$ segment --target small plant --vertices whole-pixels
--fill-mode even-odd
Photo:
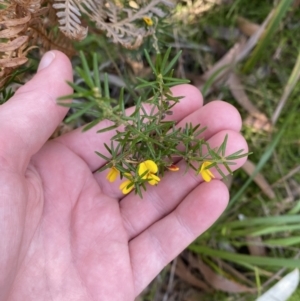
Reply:
[[[97,57],[93,55],[93,78],[86,59],[81,52],[81,57],[83,68],[77,68],[77,72],[84,81],[85,87],[70,83],[68,84],[75,90],[74,94],[65,96],[60,99],[62,105],[74,108],[78,111],[70,116],[67,121],[76,119],[87,112],[96,118],[83,129],[90,129],[102,120],[106,119],[111,121],[111,126],[99,130],[98,133],[115,129],[116,133],[111,139],[111,145],[105,145],[109,155],[105,155],[96,151],[97,155],[104,159],[107,163],[99,169],[99,173],[108,169],[107,180],[113,183],[119,175],[124,180],[120,187],[121,191],[126,194],[133,190],[142,197],[142,190],[146,190],[148,184],[157,186],[166,171],[177,172],[180,168],[175,164],[180,160],[184,160],[186,164],[186,172],[190,167],[198,174],[202,175],[203,179],[208,182],[216,176],[209,170],[214,166],[221,176],[226,177],[219,166],[224,165],[228,172],[231,173],[230,165],[235,164],[234,160],[248,155],[241,150],[226,156],[227,135],[219,148],[213,149],[205,139],[199,138],[206,128],[188,123],[183,127],[177,127],[176,122],[167,118],[173,114],[172,108],[180,101],[181,97],[174,97],[169,87],[188,82],[185,80],[174,78],[172,69],[179,58],[180,52],[169,62],[171,49],[167,49],[165,55],[157,54],[155,65],[146,50],[145,56],[153,72],[154,78],[151,82],[138,77],[140,83],[135,89],[144,91],[135,100],[135,108],[133,112],[126,113],[123,89],[118,100],[110,98],[107,76],[105,79],[103,88],[100,84]],[[85,99],[79,103],[66,103],[61,100],[79,98]]]

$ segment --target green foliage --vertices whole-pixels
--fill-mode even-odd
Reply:
[[[261,157],[256,167],[256,169],[244,184],[239,190],[237,194],[236,194],[231,198],[230,203],[227,209],[227,210],[231,208],[234,204],[240,197],[251,183],[253,179],[257,174],[263,167],[269,159],[274,151],[275,148],[279,142],[281,138],[285,132],[287,126],[291,118],[287,119],[284,125],[274,138],[271,143],[265,151],[265,152]]]
[[[11,84],[23,84],[18,80],[19,76],[25,74],[29,72],[32,68],[31,66],[27,67],[23,67],[16,70],[8,77],[10,77],[8,81],[6,83],[0,90],[0,105],[3,104],[11,98],[14,94],[14,92],[11,86]]]
[[[266,257],[252,256],[227,252],[222,250],[217,250],[203,246],[198,246],[194,244],[189,247],[191,251],[204,255],[208,255],[213,257],[217,257],[223,259],[228,260],[232,262],[237,263],[240,265],[254,270],[256,266],[265,266],[281,268],[282,267],[293,268],[297,267],[300,268],[300,259],[294,259],[276,258]]]
[[[250,57],[244,66],[244,71],[247,72],[253,68],[254,64],[260,59],[271,41],[271,39],[274,35],[287,11],[290,7],[293,1],[294,0],[281,0],[273,13],[272,17],[264,34],[261,38],[258,44]]]
[[[300,300],[300,289],[297,289],[295,293],[287,300],[289,301],[296,301]]]
[[[0,98],[0,105],[1,105],[10,99],[14,94],[14,93],[11,88],[3,87],[5,88],[1,89],[0,94],[1,95]]]
[[[172,86],[189,82],[185,80],[173,78],[173,69],[180,55],[180,51],[170,60],[171,47],[163,55],[158,53],[154,64],[148,52],[144,52],[145,57],[152,71],[153,79],[149,81],[138,77],[139,83],[134,90],[139,91],[140,95],[135,100],[135,110],[129,114],[125,111],[124,91],[121,92],[118,100],[110,97],[108,80],[106,76],[101,87],[96,53],[93,57],[93,68],[91,72],[86,59],[81,52],[82,68],[77,67],[76,71],[85,83],[84,87],[72,83],[68,84],[74,89],[75,93],[60,98],[60,104],[76,109],[75,113],[67,118],[67,121],[72,121],[87,113],[95,118],[91,123],[84,127],[84,130],[88,130],[104,119],[111,121],[111,126],[98,130],[98,133],[116,129],[116,133],[111,139],[111,145],[105,145],[108,155],[95,152],[107,162],[99,171],[111,169],[115,172],[119,172],[121,177],[127,179],[126,191],[129,192],[132,188],[142,197],[142,189],[146,190],[146,183],[155,184],[160,180],[155,174],[162,177],[166,169],[171,169],[179,159],[183,159],[187,164],[187,169],[191,168],[199,174],[203,162],[209,162],[205,169],[215,167],[222,177],[226,177],[219,166],[224,165],[228,172],[231,173],[230,165],[235,165],[234,161],[247,155],[241,150],[229,155],[225,155],[227,140],[227,135],[219,148],[214,149],[203,139],[199,139],[199,135],[206,129],[199,125],[187,124],[181,128],[176,126],[176,121],[165,118],[173,114],[172,108],[179,102],[181,97],[174,97],[170,89]],[[157,165],[153,173],[141,172],[141,163],[150,161]],[[63,100],[72,98],[76,99],[80,98],[85,100],[76,103],[62,102]]]

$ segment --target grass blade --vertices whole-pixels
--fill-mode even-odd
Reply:
[[[294,0],[282,0],[278,5],[272,17],[266,30],[262,36],[252,54],[246,63],[243,69],[244,72],[249,72],[259,60],[263,55],[263,52],[265,52],[268,45],[270,44],[271,40],[280,24],[287,11],[290,7],[293,1]]]
[[[298,259],[275,258],[255,256],[243,255],[244,254],[230,253],[225,251],[219,250],[215,250],[208,247],[202,246],[198,246],[194,244],[188,248],[192,251],[196,253],[210,256],[219,258],[237,263],[242,265],[247,264],[258,266],[280,267],[280,268],[284,267],[289,268],[296,268],[296,267],[300,268],[300,260]]]
[[[227,208],[228,211],[233,205],[242,195],[253,180],[253,179],[256,175],[263,167],[270,158],[274,150],[279,142],[285,131],[287,126],[289,123],[291,119],[291,117],[285,121],[285,122],[280,130],[274,138],[273,140],[267,148],[265,152],[262,156],[256,167],[255,171],[253,173],[248,179],[239,191],[234,195],[229,204]]]
[[[286,102],[288,98],[292,92],[295,87],[295,86],[299,79],[300,75],[300,51],[299,51],[296,63],[294,67],[286,85],[284,88],[284,90],[281,98],[276,108],[271,120],[273,125],[274,124],[275,124],[282,110],[282,109]]]

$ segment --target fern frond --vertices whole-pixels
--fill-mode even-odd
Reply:
[[[5,84],[13,70],[25,63],[29,60],[26,58],[28,42],[29,39],[26,33],[31,16],[30,12],[20,12],[20,10],[16,11],[18,5],[14,3],[6,7],[0,11],[0,41],[1,39],[0,48],[0,88]]]
[[[148,3],[148,4],[141,8],[133,14],[127,15],[129,16],[125,19],[123,19],[122,18],[121,23],[125,24],[134,22],[134,21],[142,19],[144,16],[150,13],[154,14],[160,17],[162,17],[166,15],[162,10],[158,8],[158,5],[164,5],[170,7],[172,6],[172,3],[169,1],[163,0],[165,1],[157,0],[153,0]]]
[[[31,44],[38,45],[42,51],[43,52],[53,49],[59,50],[63,52],[70,57],[74,55],[75,53],[73,46],[70,39],[66,38],[61,32],[55,32],[52,27],[52,29],[46,30],[42,23],[39,23],[34,26],[30,27],[29,32],[31,40]]]
[[[144,6],[140,7],[137,9],[122,7],[110,1],[92,0],[82,0],[80,7],[82,11],[88,15],[91,20],[95,22],[97,28],[106,33],[107,37],[111,39],[115,43],[119,43],[128,48],[135,48],[139,47],[145,37],[153,34],[155,30],[153,27],[148,27],[143,25],[142,19],[149,14],[161,17],[165,16],[167,14],[160,7],[171,6],[172,2],[165,0],[150,0],[147,5],[143,2]],[[88,7],[93,7],[93,10],[86,8]]]
[[[59,24],[60,24],[59,28],[67,37],[78,40],[82,40],[86,37],[88,29],[81,26],[81,19],[80,21],[81,14],[79,8],[79,1],[73,0],[56,0],[52,7],[57,10],[57,14]]]
[[[53,0],[0,0],[0,4],[4,6],[0,11],[0,88],[4,86],[16,69],[28,61],[27,56],[28,51],[39,46],[42,52],[55,48],[63,51],[71,56],[73,48],[69,40],[59,32],[56,34],[54,30],[57,22],[56,18],[55,11],[51,6],[46,4]]]
[[[27,10],[34,14],[34,13],[38,12],[41,6],[41,0],[14,0],[10,2],[12,2],[19,5],[20,6],[26,8],[26,10]]]

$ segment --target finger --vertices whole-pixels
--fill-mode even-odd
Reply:
[[[120,203],[120,208],[124,226],[128,234],[128,238],[129,240],[135,237],[151,225],[175,209],[184,197],[198,185],[203,182],[201,175],[197,175],[194,170],[190,169],[185,174],[185,162],[181,161],[178,165],[180,169],[178,172],[168,172],[157,186],[147,186],[147,191],[143,193],[143,197],[142,201],[138,195],[131,194],[125,197]],[[218,133],[208,140],[211,147],[217,147],[222,143],[226,134],[228,134],[228,142],[226,150],[226,155],[229,155],[243,148],[246,153],[248,151],[247,144],[245,140],[239,133],[231,131],[223,131]],[[242,158],[235,161],[236,165],[231,166],[232,172],[243,165],[247,158]],[[221,175],[213,168],[211,170],[216,179],[222,179]],[[220,169],[226,174],[229,174],[224,167],[220,165]]]
[[[202,134],[199,138],[208,139],[217,133],[223,130],[239,131],[241,128],[241,118],[236,108],[229,104],[225,102],[221,101],[214,101],[200,108],[194,112],[187,116],[179,122],[178,127],[183,127],[184,129],[186,123],[191,123],[195,125],[201,123],[201,128],[208,127]],[[108,171],[103,172],[94,174],[97,182],[102,189],[103,193],[110,195],[111,197],[122,198],[122,193],[119,188],[122,181],[120,180],[113,183],[108,182],[106,178]]]
[[[36,153],[52,134],[67,112],[66,108],[57,105],[56,100],[59,96],[65,95],[71,93],[71,88],[67,85],[66,80],[72,81],[72,67],[68,58],[62,53],[58,51],[50,51],[43,56],[37,74],[28,82],[18,90],[10,100],[0,107],[0,124],[1,128],[0,137],[0,145],[5,146],[0,149],[0,156],[2,156],[13,166],[18,168],[25,169],[31,156]]]
[[[97,131],[106,127],[112,126],[114,124],[106,119],[98,125],[86,132],[82,132],[82,128],[77,129],[56,139],[71,149],[87,163],[92,171],[94,171],[105,164],[105,161],[95,154],[95,150],[108,157],[111,157],[104,146],[104,143],[110,145],[110,139],[117,133],[114,130],[102,133],[97,133]],[[192,85],[179,85],[171,89],[174,96],[185,96],[172,108],[173,114],[169,119],[180,121],[181,120],[203,105],[203,100],[200,91]],[[120,131],[124,130],[124,126],[121,126],[117,129]],[[131,108],[127,112],[131,111],[135,108]]]
[[[185,197],[183,201],[174,211],[151,226],[130,242],[129,246],[131,257],[131,262],[135,284],[135,290],[137,296],[162,269],[194,240],[201,234],[211,226],[224,210],[228,202],[229,196],[226,186],[217,179],[209,183],[203,183]],[[139,216],[141,220],[145,216]]]

